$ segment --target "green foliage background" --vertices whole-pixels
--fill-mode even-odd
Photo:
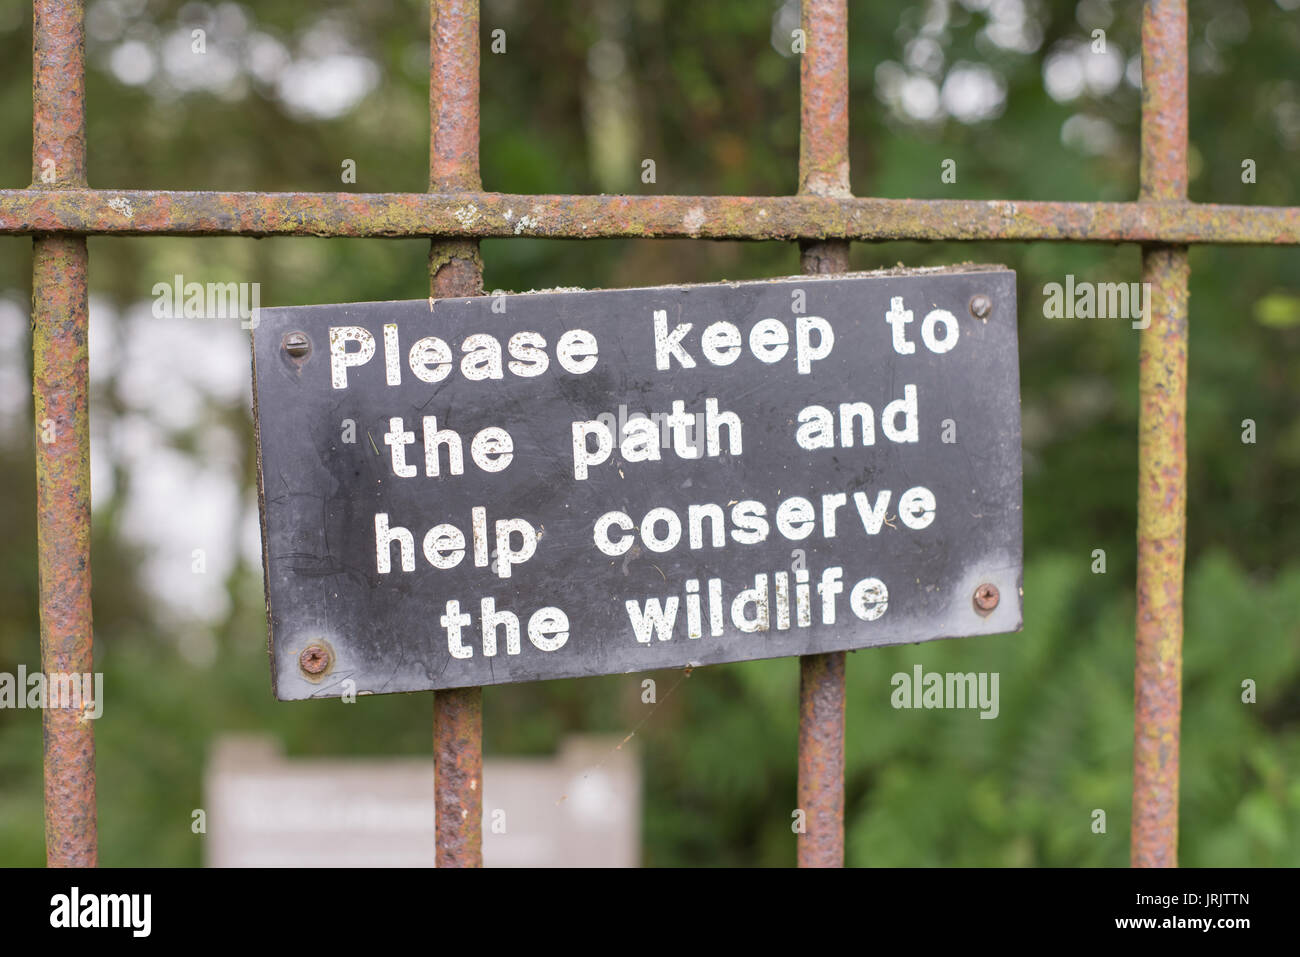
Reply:
[[[846,829],[852,865],[1122,865],[1127,862],[1132,749],[1137,335],[1125,322],[1044,320],[1041,287],[1068,274],[1096,281],[1138,281],[1141,259],[1133,245],[856,243],[853,267],[1001,261],[1018,270],[1025,453],[1025,629],[1021,634],[867,651],[849,656]],[[1295,248],[1192,249],[1188,545],[1180,854],[1184,865],[1300,864],[1300,557],[1300,292]],[[773,48],[773,1],[550,0],[545,4],[484,0],[482,160],[485,188],[511,192],[792,193],[797,185],[799,63]],[[1139,95],[1131,85],[1061,104],[1044,92],[1043,61],[1059,42],[1086,41],[1107,10],[1107,40],[1130,56],[1138,50],[1137,0],[1032,0],[1023,6],[1043,37],[1035,53],[1005,51],[982,38],[987,3],[850,2],[853,189],[858,196],[1124,200],[1136,194]],[[131,476],[120,475],[113,498],[95,503],[96,665],[106,673],[107,710],[96,726],[103,864],[197,865],[203,840],[189,831],[210,742],[226,731],[271,731],[295,754],[427,754],[431,738],[428,694],[283,704],[270,698],[259,568],[239,564],[228,578],[229,613],[209,626],[220,650],[217,665],[200,669],[182,656],[139,581],[140,552],[120,534],[120,510]],[[88,82],[90,183],[101,187],[422,192],[427,186],[427,8],[416,0],[301,3],[265,0],[233,10],[291,48],[326,17],[380,67],[378,84],[359,106],[331,120],[302,120],[257,82],[222,95],[123,85],[105,66],[113,42],[91,37]],[[549,753],[566,733],[639,729],[645,776],[644,863],[656,865],[791,865],[799,665],[781,659],[658,675],[661,704],[647,720],[638,675],[486,689],[488,754]],[[1300,205],[1294,168],[1300,143],[1300,15],[1275,0],[1192,0],[1192,199],[1228,203]],[[425,297],[426,241],[91,239],[91,293],[126,306],[175,273],[261,283],[263,305]],[[764,277],[799,271],[793,245],[694,242],[489,240],[483,244],[487,288],[597,287]],[[877,65],[898,60],[937,5],[948,9],[943,63],[988,63],[1005,82],[1005,110],[979,123],[919,123],[891,113],[878,95]],[[32,436],[18,431],[0,449],[0,672],[38,665]],[[43,862],[39,713],[0,710],[0,865]],[[13,2],[0,15],[0,184],[30,182],[30,7]],[[999,672],[1002,713],[892,710],[889,676],[919,663],[928,670]],[[96,0],[91,16],[119,16],[122,37],[208,24],[210,43],[241,50],[212,7],[159,0]],[[30,240],[0,239],[0,290],[30,293]],[[1110,122],[1115,141],[1095,154],[1064,145],[1061,125],[1078,113]],[[603,88],[588,66],[589,50],[603,38],[623,47],[627,69]],[[246,438],[238,480],[254,481],[248,409],[207,409]],[[198,422],[172,436],[175,448],[192,454]],[[488,53],[487,32],[506,29],[507,53]],[[356,186],[338,181],[343,159],[357,160]],[[115,382],[95,382],[96,400],[113,406]],[[640,183],[641,159],[656,159],[657,183]],[[1241,703],[1242,680],[1258,682],[1258,704]],[[1257,161],[1257,183],[1241,183],[1242,159]],[[958,183],[941,183],[941,162],[956,160]],[[1244,418],[1257,422],[1257,444],[1241,443]],[[1095,548],[1107,552],[1107,573],[1091,573]],[[1107,812],[1106,834],[1092,833],[1093,809]]]

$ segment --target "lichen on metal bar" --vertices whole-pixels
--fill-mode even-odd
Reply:
[[[1139,375],[1138,552],[1136,634],[1133,811],[1130,861],[1136,866],[1176,867],[1177,855],[1184,577],[1186,534],[1186,421],[1189,265],[1186,246],[1154,245],[1143,248],[1143,278],[1152,288],[1149,324],[1141,333]],[[1185,201],[1188,179],[1187,0],[1152,0],[1144,7],[1142,28],[1143,68],[1141,202],[1157,209]]]
[[[37,237],[33,253],[33,386],[36,434],[37,535],[42,672],[50,676],[93,674],[91,607],[87,267],[86,239],[76,236]],[[84,4],[79,0],[38,0],[34,5],[33,117],[33,195],[77,190],[85,187]],[[47,701],[43,716],[46,862],[51,866],[94,866],[97,862],[97,823],[94,737],[90,702],[73,700]]]
[[[1205,204],[1182,201],[1143,203],[883,199],[806,195],[791,196],[521,195],[477,191],[387,194],[97,190],[68,188],[0,190],[0,234],[214,235],[261,237],[278,235],[363,238],[683,238],[727,240],[980,241],[1154,242],[1267,245],[1300,243],[1300,208]]]
[[[804,656],[800,660],[800,696],[797,792],[798,809],[805,817],[796,841],[796,856],[799,867],[840,867],[844,859],[845,656],[844,652]],[[847,16],[846,0],[803,0],[802,21],[807,46],[801,62],[801,102],[800,193],[849,199]],[[849,243],[843,239],[801,241],[801,270],[807,274],[844,273],[849,268]]]
[[[479,190],[479,12],[477,0],[433,0],[430,21],[430,191]],[[482,688],[465,688],[435,692],[433,706],[433,736],[435,771],[436,863],[438,867],[478,867],[482,866]],[[431,242],[429,258],[430,292],[433,297],[475,296],[482,292],[482,263],[476,238],[453,238]],[[472,204],[461,202],[457,208],[464,210]]]

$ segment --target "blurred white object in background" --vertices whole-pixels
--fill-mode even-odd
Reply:
[[[205,779],[205,864],[211,867],[342,866],[417,867],[434,866],[433,764],[431,758],[285,758],[276,740],[263,736],[219,738],[210,759]],[[487,867],[575,866],[592,867],[635,867],[640,857],[640,769],[636,754],[616,737],[575,736],[565,740],[558,754],[550,758],[488,758],[484,760],[483,855]]]

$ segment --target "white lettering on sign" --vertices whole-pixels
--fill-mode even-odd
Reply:
[[[393,409],[397,414],[368,419],[352,408],[338,414],[366,427],[379,472],[375,502],[365,512],[373,520],[373,580],[408,581],[401,576],[458,570],[444,581],[463,583],[468,572],[488,583],[511,579],[548,549],[545,527],[526,505],[502,510],[525,513],[490,517],[488,503],[437,510],[443,482],[479,482],[471,501],[492,502],[493,477],[512,468],[527,474],[541,462],[591,485],[593,517],[575,512],[565,525],[591,537],[576,544],[627,570],[630,561],[650,562],[666,582],[660,593],[609,596],[626,612],[626,640],[638,646],[785,632],[852,621],[874,623],[890,613],[887,580],[824,558],[820,570],[807,567],[818,543],[834,540],[863,555],[873,555],[872,543],[896,535],[921,537],[940,517],[937,486],[950,513],[961,512],[945,484],[912,484],[911,461],[893,470],[891,456],[902,456],[951,411],[934,407],[926,369],[961,343],[962,330],[954,313],[925,301],[915,314],[902,296],[890,296],[888,309],[842,321],[804,313],[810,299],[799,289],[791,315],[737,320],[738,312],[701,309],[641,307],[632,324],[645,374],[672,373],[672,388],[654,391],[656,410],[616,418],[591,399],[592,389],[607,391],[622,369],[563,387],[567,405],[554,433],[512,423],[517,435],[481,416],[492,403],[432,404],[449,379],[490,390],[494,382],[589,375],[601,365],[600,342],[589,329],[493,329],[449,336],[419,333],[396,322],[330,326],[328,367],[331,390],[381,386],[425,390],[430,400]],[[453,583],[428,614],[437,645],[455,660],[575,652],[568,613],[554,605],[519,609],[527,580],[494,598]],[[691,488],[690,462],[706,470],[756,460],[770,467],[772,424],[791,459],[790,481],[775,489],[742,483],[648,501],[607,493],[615,476],[624,480],[634,469],[674,488]],[[679,569],[661,556],[732,555],[776,540],[797,543],[798,562],[784,568],[742,568],[672,580],[654,561]],[[761,393],[764,422],[742,400],[778,368],[816,381],[820,370],[835,369],[830,389],[800,389],[797,400]],[[859,328],[874,329],[880,353],[904,357],[889,376],[844,376],[845,363],[859,360]],[[823,492],[807,481],[810,464],[853,456],[865,466],[856,482]],[[730,392],[707,377],[712,369],[755,379]],[[887,488],[873,483],[877,460],[902,480]],[[411,508],[410,488],[426,492],[431,515]],[[382,496],[393,487],[405,491],[390,503]]]
[[[505,351],[512,358],[506,363],[500,342],[494,335],[483,333],[470,334],[460,344],[461,358],[459,368],[463,377],[471,381],[502,380],[507,369],[514,376],[527,378],[544,374],[551,367],[545,338],[536,332],[523,331],[510,336]],[[331,381],[333,389],[347,389],[348,370],[366,365],[375,356],[376,337],[362,326],[336,326],[329,329]],[[451,346],[443,338],[428,336],[415,341],[407,355],[407,365],[421,382],[436,383],[446,379],[455,364]],[[591,372],[597,365],[599,353],[596,337],[586,330],[572,329],[561,335],[555,347],[557,365],[567,373],[581,375]],[[395,323],[383,327],[385,381],[388,386],[401,385],[400,331]]]
[[[519,616],[508,610],[498,610],[493,598],[483,598],[480,603],[480,615],[478,621],[479,645],[485,658],[498,655],[498,636],[502,628],[506,655],[517,655],[521,653],[520,622]],[[554,606],[547,606],[533,612],[529,617],[526,629],[529,642],[540,651],[552,652],[560,650],[569,640],[569,620],[564,611]],[[466,644],[468,631],[474,623],[474,617],[470,613],[461,611],[459,599],[449,599],[445,605],[445,610],[438,620],[445,634],[448,651],[454,659],[467,659],[474,657],[474,644]]]
[[[662,506],[651,508],[637,521],[621,509],[604,512],[593,524],[593,542],[599,551],[614,558],[625,555],[638,540],[652,552],[668,552],[679,546],[684,528],[688,547],[693,550],[726,547],[726,525],[730,526],[730,539],[740,544],[757,544],[767,540],[771,529],[766,505],[750,499],[732,503],[729,523],[724,520],[724,509],[716,503],[688,506],[685,526],[679,513]],[[820,509],[808,498],[796,496],[785,499],[775,509],[775,527],[782,537],[793,542],[806,539],[820,527],[823,538],[835,538],[840,531],[835,512],[846,503],[846,492],[820,495]],[[935,495],[927,488],[919,486],[906,490],[899,498],[899,517],[906,528],[921,531],[933,523],[936,507]],[[884,488],[873,499],[861,490],[851,495],[864,535],[875,536],[890,523],[887,514],[892,492]]]
[[[538,533],[531,523],[521,517],[495,520],[493,548],[496,559],[492,564],[493,571],[501,578],[510,578],[512,566],[527,562],[537,550]],[[415,572],[415,540],[410,530],[400,526],[390,526],[388,513],[380,512],[374,518],[377,567],[378,574],[392,573],[392,545],[399,545],[401,572]],[[425,536],[422,551],[429,563],[437,568],[452,568],[460,563],[465,545],[464,534],[453,525],[445,523],[434,526]],[[471,533],[476,565],[483,568],[487,563],[488,548],[486,510],[479,506],[472,511]]]
[[[608,425],[598,420],[576,421],[571,425],[573,473],[576,480],[587,479],[592,467],[608,462],[617,443],[623,462],[660,461],[660,428],[652,418],[638,416],[627,420],[623,428],[621,440],[616,443],[614,434]],[[725,435],[726,454],[737,457],[743,453],[743,425],[736,413],[720,410],[717,398],[707,397],[703,415],[705,438],[704,456],[715,457],[722,455]],[[672,436],[672,450],[681,458],[698,458],[699,450],[688,437],[696,422],[695,414],[685,412],[685,401],[673,400],[671,412],[663,416],[662,420]]]
[[[955,316],[951,312],[941,309],[934,309],[928,313],[922,321],[921,336],[926,348],[937,354],[946,353],[956,346],[960,334]],[[914,320],[912,311],[903,308],[903,297],[892,297],[891,307],[885,317],[891,328],[891,339],[894,350],[901,355],[911,355],[916,351],[915,343],[907,339],[906,326]],[[938,327],[942,327],[941,335]]]
[[[820,582],[815,586],[818,600],[814,603],[807,569],[796,572],[793,607],[788,572],[779,571],[772,574],[772,588],[766,573],[755,575],[753,587],[742,588],[733,595],[729,604],[725,600],[722,579],[714,578],[708,581],[707,608],[714,636],[721,634],[724,616],[741,633],[752,633],[811,627],[817,616],[824,625],[836,624],[838,597],[844,593],[843,567],[835,566],[823,569]],[[628,599],[625,605],[633,637],[641,644],[683,637],[694,639],[701,637],[701,599],[697,581],[687,581],[685,596],[649,597],[641,601]],[[853,615],[861,621],[876,621],[886,612],[888,605],[888,587],[880,579],[869,577],[856,582],[850,592],[848,606]],[[679,612],[684,597],[687,609],[686,626],[681,635],[678,628]]]
[[[836,447],[836,437],[838,433],[840,447],[849,448],[855,445],[870,446],[875,444],[874,414],[870,404],[863,402],[839,403],[838,410],[838,431],[835,424],[837,415],[824,406],[816,405],[806,407],[797,414],[796,441],[801,448],[812,450]],[[881,414],[881,431],[890,442],[914,443],[919,440],[919,430],[916,385],[904,385],[904,396],[885,405]],[[898,424],[900,415],[904,424]]]
[[[692,322],[677,322],[670,330],[667,310],[655,310],[652,314],[656,370],[667,371],[675,367],[686,369],[696,368],[696,361],[683,343],[694,326]],[[827,320],[821,317],[800,315],[795,318],[795,361],[799,374],[810,374],[813,363],[830,356],[835,340],[833,329]],[[788,354],[790,338],[788,327],[776,318],[760,320],[752,327],[747,340],[751,354],[761,362],[769,364],[779,361]],[[738,327],[729,322],[718,322],[707,327],[701,335],[700,351],[712,366],[730,366],[741,356],[741,336]]]
[[[464,444],[460,435],[451,429],[438,429],[437,416],[423,416],[422,432],[424,455],[424,474],[430,478],[443,474],[442,463],[445,459],[447,466],[445,473],[452,476],[464,474]],[[486,472],[501,472],[513,461],[513,440],[505,428],[487,427],[477,433],[470,444],[470,458],[479,469]],[[391,448],[391,465],[394,476],[405,478],[415,477],[418,473],[417,465],[407,461],[406,446],[416,444],[416,432],[404,429],[404,421],[400,416],[389,419],[389,431],[383,435],[383,442]]]

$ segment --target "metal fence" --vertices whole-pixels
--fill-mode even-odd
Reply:
[[[1188,243],[1300,243],[1300,210],[1188,203],[1187,0],[1149,0],[1143,11],[1141,181],[1137,203],[1087,203],[888,200],[852,197],[848,185],[847,0],[802,0],[800,193],[782,197],[509,195],[482,191],[479,167],[479,17],[477,0],[432,0],[430,31],[430,186],[426,194],[258,193],[91,189],[87,186],[84,63],[84,0],[34,0],[33,184],[25,190],[0,190],[0,233],[33,235],[34,394],[36,427],[54,440],[36,442],[42,669],[46,672],[92,672],[87,314],[87,235],[429,237],[431,295],[457,298],[483,292],[479,239],[491,237],[662,237],[799,241],[804,273],[845,272],[851,240],[985,240],[1141,242],[1143,278],[1152,288],[1151,323],[1140,335],[1138,542],[1132,864],[1139,866],[1176,865],[1185,519]],[[844,653],[801,658],[798,806],[806,812],[806,832],[797,837],[800,866],[836,866],[843,862]],[[481,864],[481,688],[437,692],[433,698],[438,866],[475,866]],[[51,866],[96,864],[97,840],[93,730],[80,711],[65,706],[44,712],[44,775],[47,859]],[[469,203],[479,212],[468,224],[454,214]]]

